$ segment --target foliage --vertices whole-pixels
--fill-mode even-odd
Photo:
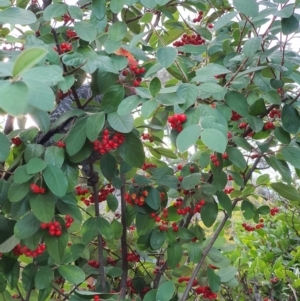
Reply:
[[[29,0],[13,2],[0,0],[0,108],[7,121],[0,135],[1,178],[0,183],[0,300],[91,300],[200,300],[296,300],[300,294],[299,271],[299,193],[296,180],[300,170],[299,111],[300,57],[290,46],[299,29],[298,0],[291,4],[287,1],[234,0],[231,5],[225,0],[154,1],[142,0],[80,0],[76,5],[60,2]],[[69,94],[74,101],[73,108],[54,121],[52,112]],[[93,101],[91,95],[81,98],[78,91],[89,82],[93,96],[101,95],[101,102]],[[30,116],[37,126],[25,127],[26,115]],[[18,121],[19,129],[13,129],[14,118]],[[280,210],[273,205],[276,200],[280,201]]]

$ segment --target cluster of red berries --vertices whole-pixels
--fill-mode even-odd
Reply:
[[[88,263],[88,265],[92,266],[92,267],[97,269],[98,268],[100,267],[100,263],[98,261],[94,260],[89,260]]]
[[[44,244],[39,244],[35,250],[30,250],[29,248],[25,246],[21,246],[19,243],[18,245],[14,247],[13,252],[15,256],[17,256],[24,255],[28,257],[32,257],[34,258],[43,254],[43,253],[46,249],[46,245]]]
[[[186,45],[186,44],[199,45],[205,44],[205,40],[200,36],[202,35],[196,34],[183,34],[183,35],[179,41],[177,41],[173,42],[173,46],[178,47],[180,47]]]
[[[232,181],[233,179],[234,178],[230,175],[227,176],[228,181]]]
[[[281,111],[279,109],[275,109],[275,108],[271,110],[269,114],[269,117],[272,118],[276,118],[276,117],[280,118],[281,116]]]
[[[116,149],[123,143],[125,139],[125,135],[121,133],[117,132],[110,136],[109,130],[105,129],[106,130],[103,130],[101,141],[97,140],[93,142],[93,149],[98,152],[99,152],[99,154],[103,155],[111,151]]]
[[[279,211],[280,210],[276,207],[270,209],[270,214],[271,216],[275,216]]]
[[[236,112],[234,111],[232,111],[231,121],[238,121],[241,117],[242,119],[242,116]]]
[[[168,119],[168,121],[172,129],[174,129],[178,132],[181,132],[183,128],[182,129],[182,125],[185,121],[186,123],[187,118],[185,114],[174,114],[173,116],[169,116]]]
[[[45,194],[45,188],[41,187],[34,183],[33,182],[30,186],[31,191],[35,194]]]
[[[179,230],[179,228],[176,222],[173,222],[171,225],[173,229],[174,232],[178,232]]]
[[[205,200],[201,200],[195,203],[194,211],[194,215],[196,213],[200,213],[200,212],[202,208],[206,203]]]
[[[141,135],[143,140],[149,140],[149,142],[153,142],[154,140],[152,136],[148,133],[144,133]]]
[[[155,168],[158,166],[155,164],[151,163],[147,163],[145,162],[142,166],[142,170],[144,170],[144,171],[150,168]]]
[[[269,121],[265,123],[264,126],[264,130],[270,130],[275,129],[275,126],[273,122]]]
[[[203,11],[199,11],[198,14],[198,16],[192,20],[194,24],[195,23],[200,22],[202,20],[203,16]]]
[[[65,14],[61,17],[63,17],[63,20],[65,24],[69,22],[69,21],[74,22],[74,21],[73,17],[72,19],[70,15],[66,14]]]
[[[217,167],[220,166],[220,162],[218,160],[216,155],[212,154],[211,156],[210,154],[210,159],[214,165],[215,166]]]
[[[69,228],[72,224],[74,221],[74,220],[70,215],[66,215],[65,218],[65,224],[66,228]]]
[[[131,254],[130,251],[127,255],[127,261],[130,262],[139,262],[140,260],[140,255],[133,252]]]
[[[59,45],[60,51],[61,53],[65,53],[71,51],[72,49],[72,44],[66,42],[62,42],[64,43],[61,43],[60,47]],[[57,48],[58,47],[53,47],[53,49],[57,52],[59,52]]]
[[[112,257],[108,256],[107,259],[107,265],[115,266],[117,262],[117,260],[114,260]]]
[[[182,276],[178,278],[178,283],[189,282],[190,278],[191,277],[188,277]],[[198,285],[198,283],[197,279],[194,279],[192,285],[193,287]]]
[[[229,132],[227,134],[228,139],[231,139],[232,138],[232,134],[233,133]]]
[[[211,291],[210,287],[208,286],[200,286],[194,289],[195,293],[199,295],[202,294],[204,299],[207,299],[212,300],[217,298],[217,294]]]
[[[225,187],[225,189],[223,191],[227,194],[229,194],[234,191],[234,188],[232,187]]]
[[[252,232],[259,229],[264,227],[264,226],[263,222],[260,223],[255,226],[252,226],[248,224],[244,223],[242,225],[244,229],[248,232]]]
[[[80,186],[76,186],[75,189],[76,189],[76,193],[79,197],[79,195],[84,195],[90,192],[88,188],[83,188]]]
[[[40,227],[43,229],[48,229],[48,232],[50,236],[54,236],[58,237],[62,235],[62,229],[61,224],[57,221],[51,221],[53,222],[45,223],[41,223]]]
[[[18,145],[22,144],[22,141],[19,137],[15,137],[11,139],[11,142],[16,146],[20,146]]]
[[[146,69],[143,67],[139,67],[135,65],[133,65],[128,68],[123,70],[122,73],[123,76],[127,76],[130,72],[135,78],[133,82],[133,86],[135,87],[139,87],[142,81],[142,78],[140,77],[139,76],[144,73],[145,73]]]
[[[128,194],[127,192],[125,195],[125,199],[127,203],[133,206],[134,204],[141,207],[144,206],[145,202],[145,197],[149,196],[148,195],[148,191],[147,190],[143,190],[142,192],[137,195],[136,193]]]
[[[60,148],[65,148],[66,146],[64,142],[60,140],[61,141],[57,141],[55,145]]]
[[[100,301],[101,300],[99,296],[100,295],[95,295],[93,298],[94,301]]]
[[[222,157],[224,160],[228,159],[228,154],[227,153],[223,153],[222,156]]]
[[[243,129],[245,129],[246,128],[248,124],[245,122],[241,122],[238,126],[238,128]]]
[[[105,201],[107,198],[108,194],[114,193],[115,189],[111,184],[106,184],[108,185],[103,186],[100,190],[98,194],[98,201],[101,202]],[[91,202],[94,203],[93,197],[92,195]]]
[[[77,38],[77,35],[75,31],[71,29],[68,29],[66,32],[66,34],[69,39],[76,38]]]

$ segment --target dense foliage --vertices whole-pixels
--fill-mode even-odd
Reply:
[[[77,4],[55,1],[19,0],[15,1],[0,0],[0,108],[7,121],[0,134],[0,300],[112,300],[176,301],[181,300],[297,301],[300,294],[299,268],[300,246],[300,211],[297,178],[300,173],[299,106],[300,56],[291,46],[299,31],[299,0],[291,1],[221,0],[79,0]],[[74,101],[73,107],[54,121],[50,114],[68,94]],[[93,95],[101,95],[101,101],[78,97],[78,88],[89,83]],[[26,127],[26,114],[37,126]],[[46,134],[48,142],[37,138]],[[18,123],[18,129],[14,128],[14,118]]]

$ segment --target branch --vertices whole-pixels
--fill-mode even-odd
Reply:
[[[125,185],[126,183],[125,174],[121,174],[122,185],[121,190],[121,221],[122,227],[121,246],[122,268],[122,273],[120,285],[120,295],[119,299],[124,299],[126,295],[127,288],[128,266],[128,262],[127,257],[128,253],[127,244],[127,237],[126,216],[126,205],[125,194],[126,190]]]
[[[5,124],[3,133],[6,135],[7,135],[11,132],[13,131],[14,125],[13,127],[15,117],[11,116],[12,115],[7,115],[7,118]]]

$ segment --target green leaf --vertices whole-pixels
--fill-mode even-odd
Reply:
[[[221,280],[219,276],[220,275],[215,274],[214,270],[208,267],[207,270],[208,283],[211,290],[211,291],[216,292],[219,290],[221,284]]]
[[[34,109],[29,114],[33,121],[42,132],[48,132],[48,131],[50,127],[50,120],[48,112],[43,111],[36,108],[32,108]]]
[[[256,208],[255,207],[251,202],[247,200],[243,200],[242,204],[241,205],[241,209],[244,216],[246,220],[250,220],[251,219],[255,216],[256,212]]]
[[[15,82],[13,83],[9,81],[4,81],[2,85],[0,85],[0,92],[1,96],[0,101],[0,108],[1,108],[7,113],[11,115],[16,116],[21,115],[26,113],[28,109],[28,105],[29,91],[28,87],[24,82],[20,81]]]
[[[164,156],[168,158],[174,159],[178,159],[177,158],[176,154],[172,150],[160,147],[156,148],[155,147],[155,151],[156,151],[163,156]]]
[[[149,85],[149,90],[151,94],[154,98],[158,95],[161,88],[161,82],[159,78],[158,77],[154,77],[151,81]]]
[[[43,172],[43,176],[46,183],[48,187],[53,193],[59,197],[63,197],[66,194],[68,186],[68,182],[67,179],[61,170],[56,166],[52,165],[48,165],[44,171]]]
[[[7,253],[11,251],[20,241],[20,240],[13,235],[2,243],[0,245],[0,252],[3,253]]]
[[[124,99],[119,105],[117,111],[118,115],[121,116],[129,114],[138,106],[141,100],[141,98],[135,94]]]
[[[82,226],[81,230],[82,238],[82,242],[85,244],[87,244],[91,242],[98,233],[98,228],[96,220],[94,217],[91,217],[87,219]]]
[[[277,182],[278,183],[271,183],[271,187],[281,196],[291,201],[299,201],[300,197],[298,190],[291,186],[286,184]]]
[[[79,38],[85,41],[90,42],[94,41],[97,35],[97,31],[94,24],[83,21],[81,22],[76,22],[74,26],[74,29],[77,34]]]
[[[109,209],[113,212],[115,212],[117,209],[119,205],[118,199],[112,194],[108,194],[107,199],[107,205]]]
[[[216,81],[215,75],[216,76],[230,73],[232,72],[222,65],[212,63],[200,68],[196,71],[196,75],[197,75],[193,80],[197,81],[198,82],[205,82],[212,81],[212,82]]]
[[[51,236],[48,234],[44,236],[45,242],[47,249],[48,252],[51,258],[58,264],[60,264],[63,260],[65,252],[69,238],[68,234],[64,231],[63,231],[61,236],[57,237]]]
[[[282,32],[284,35],[288,35],[292,33],[297,31],[299,27],[299,22],[297,18],[293,15],[288,18],[282,18],[281,22]]]
[[[71,263],[77,260],[83,252],[86,247],[85,244],[79,243],[75,244],[73,244],[69,247],[66,249],[63,260],[63,263]]]
[[[108,32],[108,36],[110,40],[116,41],[120,41],[126,36],[127,32],[127,27],[125,22],[121,21],[116,21],[109,27]]]
[[[64,197],[60,198],[57,203],[57,207],[60,213],[63,214],[67,215],[67,214],[71,215],[74,219],[80,223],[81,223],[82,219],[81,211],[79,209],[77,205],[77,201],[74,195],[75,194],[69,194]],[[73,191],[75,185],[73,185],[73,186],[72,193]],[[78,177],[76,174],[76,179],[78,179]],[[76,184],[78,183],[77,181]]]
[[[259,132],[263,129],[264,125],[264,123],[262,119],[258,117],[254,116],[248,115],[247,120],[249,125],[254,132]]]
[[[117,162],[115,157],[109,153],[104,155],[103,155],[100,160],[100,168],[102,173],[106,179],[107,179],[110,183],[113,178],[114,177],[117,170]]]
[[[30,190],[28,183],[16,184],[18,183],[13,183],[9,186],[8,193],[8,197],[9,201],[13,203],[21,201],[29,192]]]
[[[120,13],[125,3],[124,4],[124,0],[111,0],[110,3],[110,8],[112,12],[116,14]]]
[[[60,3],[53,3],[46,7],[46,8],[43,12],[43,18],[45,21],[49,21],[53,18],[60,17],[67,12],[68,7],[66,4]]]
[[[187,151],[190,147],[194,145],[199,138],[201,133],[201,129],[199,125],[195,124],[196,125],[191,125],[185,128],[181,131],[177,137],[176,142],[179,152],[183,153],[183,152]]]
[[[237,11],[233,11],[223,15],[222,17],[217,20],[214,26],[214,28],[216,31],[225,26],[229,23],[230,23],[230,22],[238,13]]]
[[[110,125],[114,130],[119,132],[122,133],[130,133],[134,127],[134,120],[132,114],[123,115],[121,116],[116,112],[112,112],[107,115],[107,120]]]
[[[30,237],[34,235],[40,228],[40,221],[36,219],[36,218],[33,213],[29,213],[22,218],[23,219],[18,220],[14,227],[14,233],[17,238],[21,239],[25,239]]]
[[[228,91],[226,94],[225,99],[225,103],[234,111],[241,115],[241,116],[246,117],[248,114],[248,107],[247,100],[243,95],[238,92],[234,91]]]
[[[1,10],[0,13],[0,24],[6,24],[4,23],[13,24],[28,25],[33,23],[36,21],[36,17],[33,12],[17,7],[9,7],[9,8]]]
[[[35,284],[36,288],[40,290],[43,289],[47,288],[51,283],[54,277],[54,271],[48,266],[42,266],[36,274],[35,277]]]
[[[260,176],[259,176],[256,181],[256,185],[260,185],[269,183],[270,179],[270,178],[269,174],[264,174]]]
[[[49,66],[45,67],[36,67],[29,69],[22,73],[22,78],[26,80],[35,80],[36,82],[37,78],[39,82],[44,81],[42,82],[48,83],[50,82],[57,83],[61,81],[64,81],[63,72],[62,68],[58,66]]]
[[[85,274],[80,267],[72,265],[64,265],[58,267],[58,271],[65,280],[73,284],[78,284],[82,283],[85,279]]]
[[[225,137],[223,133],[218,130],[214,129],[204,129],[201,133],[201,139],[204,144],[212,150],[220,153],[224,153],[226,149],[227,143],[228,142],[227,137]]]
[[[119,105],[120,105],[124,98],[124,88],[120,85],[114,85],[110,87],[109,87],[104,94],[101,103],[101,108],[104,112],[105,113],[110,113],[116,111],[117,111]]]
[[[289,133],[285,131],[282,127],[275,127],[274,133],[275,137],[279,140],[278,141],[284,144],[289,144],[291,142],[291,138]]]
[[[157,249],[161,248],[165,241],[167,237],[167,235],[166,231],[160,231],[157,227],[152,230],[150,238],[150,245],[153,250],[157,250]]]
[[[228,267],[219,269],[217,273],[217,274],[220,278],[222,283],[225,283],[229,281],[234,278],[235,278],[237,272],[237,268],[232,266],[230,266]]]
[[[65,140],[66,146],[66,150],[69,155],[72,156],[76,154],[81,150],[85,143],[86,139],[86,123],[87,119],[83,118],[76,120],[76,121],[73,127],[72,127]]]
[[[148,194],[146,198],[145,199],[147,205],[154,210],[158,210],[160,206],[160,194],[158,190],[153,187],[146,187],[146,189],[148,192]]]
[[[217,194],[218,202],[225,210],[229,217],[231,217],[232,211],[232,202],[228,195],[225,192],[221,191],[217,191],[216,196]]]
[[[10,142],[6,136],[2,133],[0,133],[0,146],[1,144],[0,153],[0,162],[5,162],[5,161],[9,155],[10,149]]]
[[[53,219],[55,210],[56,198],[50,193],[46,193],[48,194],[33,194],[30,198],[30,206],[32,211],[35,216],[39,221],[47,223],[51,221]]]
[[[295,134],[299,131],[300,125],[300,117],[298,111],[291,105],[285,104],[282,109],[281,116],[282,125],[285,131]]]
[[[15,170],[14,175],[14,183],[18,184],[22,184],[25,183],[30,180],[33,176],[34,175],[28,175],[26,170],[27,168],[27,166],[25,165],[21,166],[20,166]]]
[[[97,220],[96,220],[99,233],[108,241],[113,239],[114,238],[114,234],[112,225],[104,218],[102,217],[98,217]]]
[[[29,175],[31,174],[35,174],[40,172],[44,170],[47,166],[47,162],[39,158],[34,158],[30,159],[27,165],[26,170]]]
[[[93,142],[93,141],[97,140],[98,137],[104,125],[105,121],[105,114],[102,112],[98,113],[96,113],[91,115],[87,118],[85,130],[86,132],[86,136],[89,140]]]
[[[44,147],[42,145],[36,144],[28,144],[26,147],[24,154],[25,161],[28,162],[29,162],[30,159],[39,157],[43,154],[44,150]]]
[[[243,170],[247,167],[247,163],[243,155],[238,148],[232,147],[227,147],[226,152],[228,154],[228,158],[234,165]]]
[[[195,104],[194,103],[197,99],[198,94],[198,90],[196,86],[191,84],[187,84],[186,83],[179,85],[178,90],[177,88],[176,94],[180,96],[181,98],[185,100],[185,102],[184,104],[180,104],[181,109],[186,110],[184,109],[188,109],[191,105]]]
[[[218,84],[211,82],[204,82],[206,83],[202,83],[199,87],[199,96],[203,98],[209,98],[211,95],[214,99],[219,100],[223,100],[225,95],[227,91],[227,88],[223,87]]]
[[[239,12],[245,14],[246,16],[255,17],[258,15],[259,11],[259,6],[256,0],[250,0],[246,2],[242,0],[234,0],[233,3],[233,4]]]
[[[31,264],[26,265],[23,270],[21,276],[22,274],[22,281],[23,287],[25,290],[26,291],[30,291],[33,289],[34,285],[34,278],[36,274],[38,269],[37,266],[34,265],[34,263],[29,263]]]
[[[49,164],[54,165],[59,168],[61,168],[63,164],[65,156],[64,149],[56,146],[48,146],[46,150],[44,156],[44,160]]]
[[[129,133],[128,135],[127,133],[125,140],[121,146],[119,147],[118,151],[123,160],[127,163],[133,167],[135,167],[139,168],[142,166],[145,161],[145,155],[142,142],[141,141],[134,133]]]
[[[173,282],[174,281],[168,281],[159,286],[156,296],[156,301],[167,301],[171,300],[175,292],[175,286]]]
[[[13,72],[13,77],[17,77],[23,73],[23,72],[32,67],[35,65],[46,56],[47,52],[47,50],[43,48],[36,47],[32,47],[25,50],[20,53],[22,54],[19,55],[14,63]]]
[[[290,146],[286,146],[282,148],[282,154],[284,159],[289,163],[296,168],[300,169],[300,150],[298,147]]]
[[[167,68],[171,66],[173,64],[177,57],[177,52],[176,48],[172,47],[162,47],[158,49],[156,56],[158,61],[161,65],[162,67]]]
[[[200,182],[202,175],[201,173],[194,173],[184,177],[182,182],[181,185],[183,189],[188,190],[192,189],[193,188],[200,183]]]
[[[146,119],[150,117],[155,111],[158,107],[158,103],[156,99],[152,99],[143,103],[141,110],[142,117]]]
[[[105,18],[106,14],[106,0],[92,0],[92,12],[98,20],[103,20]]]
[[[218,213],[218,207],[216,203],[214,202],[206,202],[204,206],[201,209],[200,213],[202,221],[206,227],[211,227],[214,223],[216,220]]]

